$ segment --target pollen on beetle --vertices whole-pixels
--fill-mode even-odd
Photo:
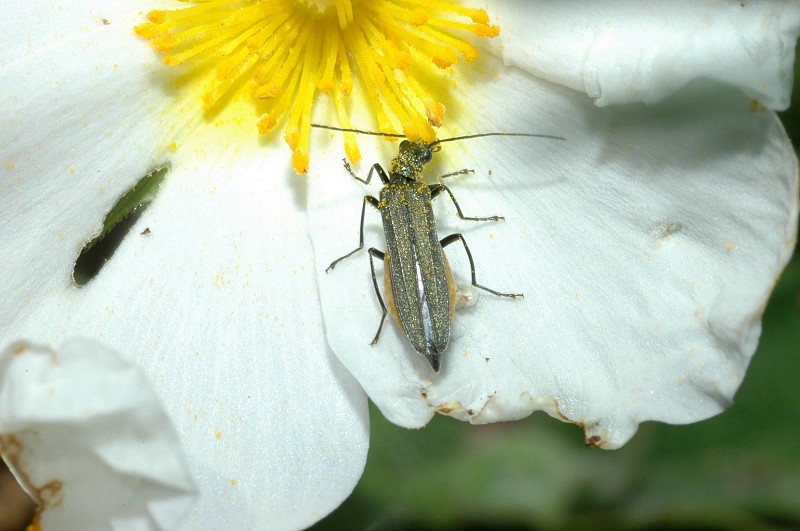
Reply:
[[[210,110],[225,105],[231,94],[242,89],[250,93],[256,106],[253,126],[261,134],[270,134],[279,123],[284,124],[284,138],[293,151],[292,165],[299,174],[308,169],[312,107],[321,92],[337,113],[340,127],[351,128],[348,97],[354,89],[362,91],[380,131],[397,133],[399,129],[412,140],[435,140],[433,128],[444,121],[444,105],[433,97],[427,87],[433,78],[443,83],[443,75],[431,76],[431,69],[449,69],[460,55],[471,61],[479,54],[465,38],[467,32],[482,38],[499,35],[499,27],[490,25],[486,12],[443,1],[407,0],[180,0],[191,5],[183,9],[150,11],[145,22],[134,29],[161,53],[166,66],[186,65],[193,69],[214,68],[202,101]],[[347,156],[354,163],[361,159],[354,133],[345,133],[344,145]]]

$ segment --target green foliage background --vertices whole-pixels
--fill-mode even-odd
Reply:
[[[554,529],[611,528],[800,529],[800,444],[797,430],[800,423],[800,258],[796,254],[776,287],[765,314],[762,341],[731,409],[715,418],[685,427],[647,422],[630,443],[620,450],[608,451],[584,447],[582,430],[538,413],[520,422],[475,427],[438,415],[424,430],[410,431],[391,425],[375,408],[371,409],[371,444],[365,473],[351,497],[336,511],[313,529],[450,529],[513,528]],[[796,67],[792,107],[780,115],[797,151],[800,146],[800,94]]]

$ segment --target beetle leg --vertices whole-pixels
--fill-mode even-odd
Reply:
[[[498,296],[514,298],[522,298],[524,294],[508,293],[502,293],[491,289],[477,283],[474,263],[472,255],[466,242],[462,235],[460,233],[456,233],[443,238],[440,242],[441,247],[444,247],[458,240],[460,240],[463,245],[470,263],[472,284],[473,286],[484,290]]]
[[[365,184],[369,184],[372,178],[373,172],[377,172],[383,184],[388,183],[389,179],[385,172],[378,162],[371,167],[366,180],[359,177],[353,172],[351,167],[347,159],[343,159],[344,166],[345,170],[349,173],[351,177]]]
[[[371,343],[372,347],[376,344],[379,338],[387,313],[387,309],[379,289],[374,267],[374,262],[373,258],[377,258],[382,261],[385,259],[385,254],[375,248],[370,248],[368,251],[370,258],[370,264],[374,289],[382,309],[382,317],[377,331]]]
[[[474,170],[465,168],[458,171],[445,174],[440,176],[440,179],[442,179],[459,175],[463,175],[470,174],[474,173]]]
[[[459,217],[464,220],[480,221],[493,220],[493,221],[506,219],[502,216],[496,215],[485,217],[469,217],[464,215],[453,193],[448,187],[440,183],[429,185],[430,194],[432,198],[437,197],[442,191],[446,191],[449,195],[455,206]],[[464,171],[472,171],[470,170],[461,170]]]
[[[351,177],[365,184],[369,184],[371,177],[371,171],[368,176],[366,180],[359,177],[354,173],[349,162],[344,157],[343,162],[345,170],[349,173]]]
[[[365,196],[362,205],[362,210],[360,222],[359,245],[356,249],[333,261],[326,269],[326,273],[332,270],[339,262],[361,250],[364,245],[364,227],[365,211],[367,203],[368,203],[375,208],[378,209],[379,201],[375,198],[371,196]]]

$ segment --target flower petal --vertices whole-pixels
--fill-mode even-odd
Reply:
[[[497,51],[507,65],[514,65],[542,78],[587,93],[599,106],[640,101],[651,103],[657,102],[697,79],[711,79],[736,86],[768,108],[781,110],[788,107],[791,92],[796,40],[800,31],[800,4],[791,1],[707,3],[688,2],[643,2],[638,0],[621,2],[584,2],[499,0],[488,7],[491,17],[503,30],[496,41]]]
[[[0,159],[9,171],[1,174],[3,230],[0,251],[6,281],[0,291],[0,345],[25,336],[55,345],[74,335],[97,338],[143,367],[186,447],[188,463],[202,496],[184,523],[185,529],[240,527],[298,528],[310,525],[337,506],[351,491],[363,470],[368,442],[368,415],[364,393],[329,351],[323,335],[311,250],[307,235],[303,185],[291,170],[285,145],[270,150],[242,125],[235,107],[198,126],[203,114],[193,113],[194,100],[172,104],[174,81],[162,74],[156,54],[131,33],[141,8],[73,1],[45,11],[56,29],[59,10],[73,9],[91,15],[89,29],[10,64],[1,71],[2,100],[4,143],[0,148]],[[72,266],[83,244],[99,231],[107,210],[152,167],[166,163],[172,167],[154,203],[146,210],[97,277],[81,289],[71,282]],[[108,9],[115,13],[110,24],[90,25]]]
[[[146,47],[136,47],[129,30],[133,17],[129,15],[106,27],[98,21],[96,27],[63,39],[58,46],[44,46],[34,54],[9,64],[0,71],[0,98],[4,111],[0,124],[4,139],[0,152],[3,168],[0,185],[4,200],[0,206],[4,228],[0,250],[7,278],[3,295],[3,311],[13,315],[43,290],[56,289],[71,275],[74,262],[84,244],[101,229],[104,216],[120,196],[134,185],[151,168],[164,162],[167,156],[165,126],[149,105],[166,106],[170,102],[153,83],[149,70],[158,61]]]
[[[427,175],[439,175],[464,167],[476,169],[476,175],[447,180],[466,215],[506,215],[506,222],[460,222],[446,196],[435,202],[440,237],[462,231],[475,258],[478,282],[498,290],[524,293],[524,300],[503,299],[474,289],[478,304],[457,312],[441,374],[434,374],[392,321],[386,323],[377,346],[368,346],[381,317],[364,251],[319,278],[329,343],[389,420],[406,427],[422,427],[436,411],[476,423],[518,419],[538,410],[585,426],[588,442],[611,449],[625,443],[645,419],[682,424],[707,418],[727,408],[756,347],[765,302],[795,243],[798,206],[797,160],[777,118],[770,112],[751,112],[748,100],[737,91],[696,85],[652,107],[628,106],[598,110],[584,97],[511,68],[497,67],[497,80],[471,92],[471,109],[461,114],[459,134],[496,130],[562,134],[567,141],[490,138],[445,144]],[[377,187],[361,187],[345,174],[313,178],[321,170],[312,168],[312,230],[319,271],[356,246],[361,194],[377,194]],[[458,244],[446,249],[459,284],[469,284],[468,265]],[[364,246],[384,246],[377,213],[368,207]]]
[[[56,352],[43,347],[18,342],[0,353],[0,439],[4,456],[23,485],[44,508],[40,523],[45,528],[71,529],[130,528],[173,528],[194,501],[196,491],[185,464],[178,438],[144,374],[127,360],[96,342],[75,339],[66,343]]]

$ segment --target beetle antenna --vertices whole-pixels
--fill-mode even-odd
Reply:
[[[492,136],[532,137],[566,141],[565,137],[544,134],[524,133],[489,132],[487,133],[483,133],[452,137],[434,141],[428,146],[434,146],[446,142],[468,139]]]
[[[376,136],[380,136],[396,138],[405,138],[405,135],[401,134],[379,132],[364,130],[348,128],[344,128],[327,125],[311,123],[311,127],[343,132],[351,132]]]
[[[483,137],[496,136],[525,137],[541,138],[566,141],[565,137],[545,134],[497,132],[488,132],[447,138],[435,141],[429,144],[430,147],[446,142]],[[343,128],[334,126],[311,123],[311,127],[343,132],[350,132],[369,135],[396,138],[405,138],[405,135],[401,134],[380,132],[357,129],[349,128]]]

